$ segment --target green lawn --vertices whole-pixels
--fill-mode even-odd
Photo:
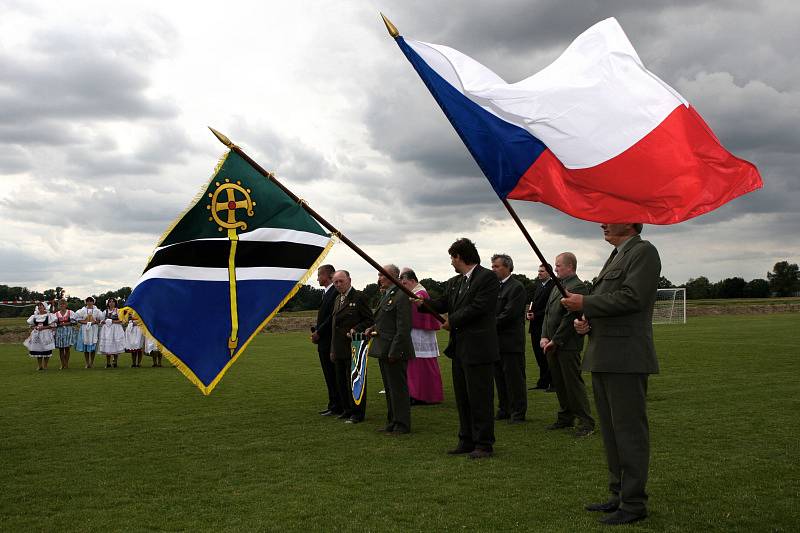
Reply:
[[[496,457],[476,462],[443,454],[456,443],[457,418],[450,383],[449,361],[442,359],[446,401],[443,405],[412,408],[413,434],[392,438],[374,432],[386,413],[376,364],[371,366],[367,421],[354,427],[316,415],[324,402],[317,358],[304,332],[260,336],[209,397],[204,397],[175,369],[130,368],[104,369],[83,370],[81,354],[73,354],[74,369],[58,372],[56,356],[48,372],[36,372],[21,345],[0,345],[0,474],[0,531],[121,530],[251,531],[256,530],[345,531],[493,531],[506,530],[551,531],[602,530],[582,504],[605,498],[605,469],[599,434],[578,442],[567,432],[546,432],[543,427],[555,419],[555,395],[529,391],[529,423],[519,426],[497,425]],[[650,381],[650,412],[652,447],[650,518],[634,527],[640,531],[796,531],[800,523],[800,466],[798,370],[800,314],[692,318],[687,325],[658,326],[655,331],[663,373]],[[529,383],[536,373],[529,358]]]

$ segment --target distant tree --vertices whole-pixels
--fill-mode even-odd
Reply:
[[[770,289],[769,282],[764,279],[754,279],[747,283],[744,289],[744,297],[749,298],[766,298],[770,296]]]
[[[380,299],[381,294],[378,288],[377,283],[371,283],[366,285],[362,292],[368,303],[371,309],[374,309],[377,305]]]
[[[712,297],[712,287],[708,279],[708,278],[701,276],[697,278],[690,278],[686,284],[686,295],[687,299],[704,299]]]
[[[523,284],[524,289],[525,287],[527,302],[533,301],[534,293],[536,289],[536,284],[535,280],[529,278],[523,274],[515,274],[517,273],[511,275]]]
[[[719,282],[716,297],[721,298],[740,298],[744,297],[744,290],[746,286],[746,283],[742,277],[734,277],[732,278],[727,278]]]
[[[436,299],[440,298],[444,295],[445,287],[445,282],[441,282],[434,280],[430,278],[426,278],[420,281],[420,282],[429,294],[432,299]]]
[[[782,261],[775,264],[772,272],[767,273],[767,278],[769,281],[771,291],[779,296],[791,296],[800,290],[800,270],[797,264],[791,264],[786,261]]]
[[[674,288],[675,286],[670,280],[663,276],[661,276],[658,284],[658,288],[661,289]]]
[[[308,285],[303,285],[292,298],[283,308],[284,311],[294,311],[313,310],[318,309],[321,303],[324,292],[322,288],[315,288]]]

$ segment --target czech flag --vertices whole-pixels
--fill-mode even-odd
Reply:
[[[763,186],[757,167],[728,153],[701,117],[679,93],[646,69],[616,19],[609,18],[584,31],[550,66],[519,82],[510,84],[473,59],[449,47],[394,37],[400,48],[417,71],[497,193],[502,198],[543,202],[577,218],[596,222],[672,224],[712,211],[729,201]]]

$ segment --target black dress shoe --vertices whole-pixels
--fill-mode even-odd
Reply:
[[[380,427],[376,429],[376,432],[383,433],[389,433],[393,431],[394,431],[394,424],[390,423]]]
[[[489,458],[493,456],[493,451],[494,450],[490,449],[477,448],[471,452],[467,457],[470,459],[482,459]]]
[[[584,509],[591,512],[597,512],[612,513],[618,510],[619,506],[619,502],[611,501],[606,502],[587,504]]]
[[[550,386],[545,389],[546,394],[547,393],[555,393],[556,391],[556,389],[552,386]]]
[[[523,418],[510,418],[509,417],[508,424],[513,425],[519,424],[523,424],[527,421]]]
[[[500,420],[509,419],[509,415],[507,413],[500,411],[499,410],[495,417],[495,420]]]
[[[351,414],[346,412],[342,412],[342,413],[337,415],[336,418],[341,419],[349,419],[351,416]]]
[[[457,455],[468,454],[474,451],[474,447],[470,447],[460,444],[455,448],[447,451],[447,454],[452,455]]]
[[[357,424],[363,422],[363,418],[358,417],[356,416],[352,416],[346,420],[345,421],[346,424]]]
[[[598,521],[601,523],[607,525],[620,525],[627,524],[643,520],[647,516],[646,512],[642,514],[636,514],[620,509],[606,517]]]
[[[330,416],[334,413],[329,409],[325,409],[318,412],[318,414],[322,416]]]

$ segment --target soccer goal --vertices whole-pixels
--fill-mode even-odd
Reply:
[[[657,289],[657,297],[654,305],[653,316],[653,324],[665,324],[686,323],[686,289],[682,287],[677,288]]]

